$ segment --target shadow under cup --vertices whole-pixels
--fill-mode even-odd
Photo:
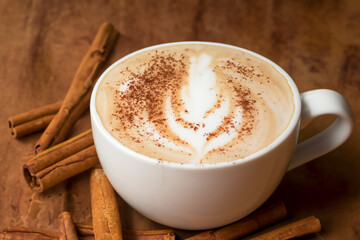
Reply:
[[[110,182],[118,194],[131,206],[145,216],[156,222],[172,227],[191,230],[196,230],[213,228],[228,224],[244,217],[259,207],[275,190],[287,170],[297,142],[301,105],[300,95],[295,84],[289,75],[276,64],[262,56],[244,49],[224,44],[203,42],[179,42],[159,45],[140,50],[122,58],[109,67],[99,79],[93,91],[90,106],[92,128],[95,145],[100,162]],[[223,162],[212,164],[184,164],[162,161],[145,156],[126,147],[116,140],[104,127],[95,107],[95,97],[100,83],[106,74],[115,66],[140,52],[165,46],[180,44],[194,44],[194,43],[225,47],[250,54],[270,64],[286,78],[293,94],[295,109],[291,120],[287,128],[269,145],[259,151],[244,158],[229,162]]]

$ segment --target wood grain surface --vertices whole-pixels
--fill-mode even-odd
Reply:
[[[0,214],[0,229],[11,226],[35,227],[50,230],[57,230],[57,217],[60,212],[66,210],[72,213],[75,223],[91,224],[90,197],[87,172],[75,177],[41,194],[33,194],[26,185],[21,172],[21,165],[34,155],[33,146],[41,134],[36,134],[17,140],[11,137],[7,124],[7,118],[18,113],[63,99],[79,64],[101,23],[108,20],[122,33],[104,69],[116,60],[131,52],[147,46],[167,42],[190,40],[202,40],[226,43],[242,47],[264,55],[283,67],[293,78],[301,92],[321,88],[333,89],[344,95],[351,105],[355,118],[355,128],[349,140],[336,150],[287,173],[274,195],[284,200],[291,219],[299,219],[313,214],[320,219],[323,227],[322,233],[307,236],[301,239],[360,239],[360,124],[360,1],[320,0],[209,1],[201,0],[168,1],[164,0],[117,0],[95,1],[1,0],[0,5],[0,122]],[[140,215],[119,198],[119,204],[124,228],[144,230],[165,228]],[[329,116],[314,121],[301,135],[302,140],[322,129],[333,120]],[[71,134],[75,135],[91,126],[88,111],[77,124]],[[194,232],[175,230],[180,240]]]

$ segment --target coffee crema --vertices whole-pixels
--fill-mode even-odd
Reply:
[[[270,64],[248,53],[224,46],[194,43],[164,46],[140,52],[120,62],[105,75],[96,93],[96,109],[106,130],[123,145],[139,153],[155,159],[173,162],[202,164],[232,161],[251,155],[272,143],[288,127],[294,111],[293,93],[285,77]]]

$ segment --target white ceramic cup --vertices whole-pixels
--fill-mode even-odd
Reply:
[[[179,42],[154,46],[137,51],[124,57],[116,62],[105,71],[99,79],[93,91],[90,106],[93,135],[97,153],[101,164],[109,180],[116,191],[128,204],[145,216],[159,223],[172,227],[183,229],[194,230],[214,228],[233,222],[247,215],[259,207],[274,191],[287,171],[305,163],[334,149],[343,143],[351,133],[353,124],[351,109],[344,97],[334,91],[321,89],[299,94],[297,87],[289,75],[277,65],[268,59],[260,55],[238,47],[216,43],[204,42]],[[133,151],[118,142],[103,126],[95,106],[95,97],[99,84],[107,73],[115,66],[143,51],[165,46],[180,44],[194,44],[193,43],[227,47],[237,51],[242,51],[253,55],[262,60],[271,64],[287,79],[294,96],[295,111],[290,123],[284,132],[268,146],[250,156],[230,162],[197,165],[193,164],[182,164],[157,160]],[[306,124],[316,117],[325,114],[332,114],[337,116],[336,121],[328,128],[304,142],[297,144],[300,123]]]

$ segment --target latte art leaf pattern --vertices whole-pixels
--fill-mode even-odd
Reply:
[[[181,119],[176,119],[174,111],[172,108],[170,98],[166,100],[165,110],[167,122],[170,128],[178,137],[186,142],[193,148],[194,154],[194,161],[201,163],[201,160],[206,153],[212,150],[220,147],[226,144],[236,137],[241,121],[242,116],[240,107],[236,108],[234,116],[231,116],[232,121],[224,125],[224,121],[230,112],[230,101],[227,95],[221,100],[219,98],[220,93],[216,87],[216,75],[209,66],[211,62],[211,56],[203,54],[197,60],[195,56],[190,59],[190,67],[188,80],[188,84],[182,87],[181,92],[182,102],[184,102],[184,111],[180,112]],[[221,127],[228,129],[220,134],[215,133]],[[186,124],[180,124],[181,120],[184,123],[191,123],[192,127],[187,127]]]
[[[269,69],[255,65],[250,57],[235,54],[231,51],[207,48],[200,45],[189,47],[185,46],[166,48],[145,52],[138,56],[129,59],[112,70],[108,74],[102,82],[97,93],[97,110],[106,129],[121,143],[135,151],[156,159],[176,162],[201,164],[238,159],[258,150],[276,137],[284,128],[289,121],[293,110],[288,108],[290,95],[284,102],[280,97],[283,86],[277,87],[278,83],[271,80],[265,72]],[[284,120],[274,115],[276,111],[285,111]],[[270,95],[268,88],[273,88]]]

